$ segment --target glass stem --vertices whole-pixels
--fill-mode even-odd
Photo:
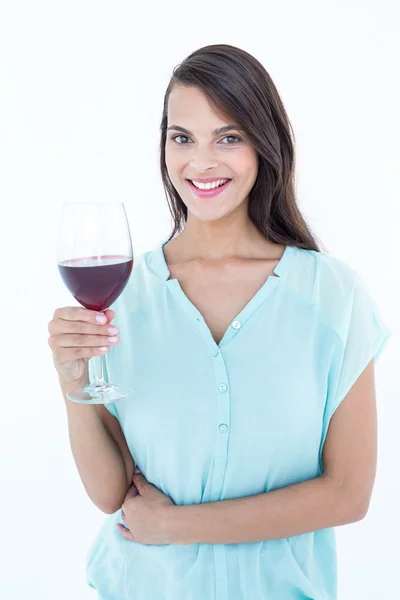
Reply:
[[[104,379],[103,370],[103,360],[104,356],[95,356],[97,357],[93,357],[94,363],[94,368],[95,380],[94,385],[97,387],[103,387],[106,383]]]

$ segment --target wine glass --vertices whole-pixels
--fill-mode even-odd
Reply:
[[[64,283],[77,301],[87,309],[104,312],[118,298],[128,282],[133,266],[133,253],[130,232],[125,210],[124,204],[119,202],[72,202],[63,204],[58,243],[58,268]],[[104,404],[115,402],[132,394],[133,390],[129,387],[106,382],[103,373],[103,355],[90,358],[94,367],[95,381],[91,384],[78,388],[67,394],[68,398],[75,402],[89,404]]]

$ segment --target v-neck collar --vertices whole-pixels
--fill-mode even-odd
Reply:
[[[274,274],[269,276],[261,287],[253,296],[228,327],[218,345],[215,341],[201,313],[188,298],[181,287],[178,278],[169,279],[170,273],[164,254],[163,247],[170,240],[166,239],[151,253],[151,265],[153,273],[166,282],[165,284],[181,305],[193,322],[209,343],[220,348],[226,345],[229,341],[235,337],[238,332],[262,304],[279,283],[284,279],[287,274],[289,266],[297,250],[297,246],[287,245],[279,261],[273,270]]]

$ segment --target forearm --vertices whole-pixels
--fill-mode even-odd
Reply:
[[[172,543],[182,545],[198,543],[215,544],[228,544],[272,540],[294,536],[326,528],[342,525],[359,520],[361,516],[352,502],[351,497],[329,479],[324,476],[265,493],[242,498],[194,505],[173,506],[167,520]]]
[[[99,415],[96,405],[79,404],[67,399],[66,394],[71,388],[85,385],[88,381],[75,382],[73,386],[60,381],[60,385],[64,398],[67,412],[69,435],[71,450],[82,482],[89,497],[98,508],[106,513],[113,513],[121,507],[129,487],[125,465],[120,451],[115,441],[104,426]]]

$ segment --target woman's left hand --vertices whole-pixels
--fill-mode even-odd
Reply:
[[[176,505],[171,499],[157,488],[148,482],[142,473],[134,473],[133,480],[133,485],[128,491],[121,508],[122,514],[122,519],[125,523],[126,527],[118,523],[116,526],[125,539],[143,544],[160,545],[170,544],[167,522],[168,509]]]

